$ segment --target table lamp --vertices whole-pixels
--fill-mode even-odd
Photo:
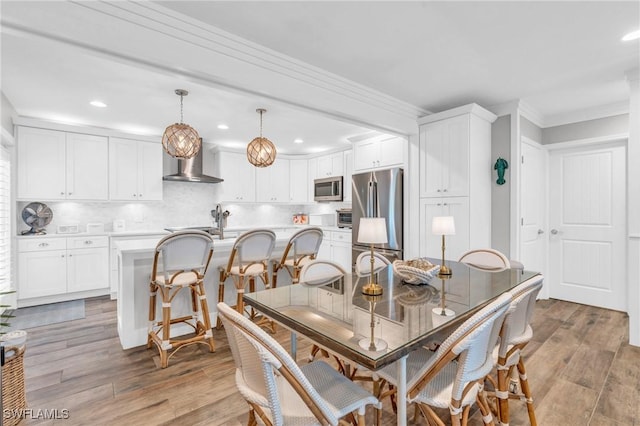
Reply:
[[[445,276],[450,276],[452,273],[450,269],[445,265],[445,235],[455,235],[455,227],[454,220],[453,216],[441,216],[437,217],[433,217],[432,226],[432,233],[435,235],[442,235],[442,264],[438,275]]]
[[[374,282],[374,244],[383,244],[388,242],[386,228],[386,223],[385,218],[361,218],[360,220],[357,240],[361,243],[370,244],[371,249],[370,258],[370,278],[369,283],[362,288],[362,293],[366,295],[373,296],[382,295],[382,287]]]

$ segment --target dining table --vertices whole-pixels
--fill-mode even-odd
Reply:
[[[397,398],[397,425],[406,425],[406,394],[407,386],[406,359],[411,352],[421,347],[435,348],[463,322],[500,295],[531,280],[543,280],[541,273],[517,269],[489,271],[453,261],[446,261],[452,272],[450,276],[435,276],[427,283],[413,284],[407,283],[407,276],[396,273],[392,264],[373,274],[360,275],[350,272],[326,285],[310,285],[305,282],[244,294],[243,298],[246,304],[280,324],[291,332],[291,355],[297,360],[297,336],[303,336],[321,348],[335,355],[345,363],[347,372],[351,367],[375,371],[395,362],[398,377]],[[382,288],[382,294],[374,296],[363,294],[362,290],[372,280]],[[438,259],[426,259],[436,266]]]

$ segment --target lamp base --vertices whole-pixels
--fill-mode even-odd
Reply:
[[[432,322],[434,328],[439,326],[447,322],[456,316],[453,310],[447,308],[443,309],[442,307],[437,307],[432,309]]]
[[[375,338],[372,343],[371,338],[367,337],[361,339],[358,343],[361,348],[366,350],[373,351],[381,351],[387,349],[388,345],[386,341],[382,340],[383,339]]]
[[[443,264],[440,269],[438,275],[438,276],[442,276],[447,277],[452,275],[452,270]]]
[[[379,285],[375,283],[369,283],[362,288],[362,294],[370,296],[377,296],[382,295],[383,291],[383,288]]]

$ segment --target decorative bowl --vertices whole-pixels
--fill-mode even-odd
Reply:
[[[404,282],[411,284],[428,284],[438,273],[440,269],[440,265],[435,265],[431,263],[425,258],[418,258],[404,261],[402,260],[397,260],[393,262],[393,268],[394,272],[403,278]]]

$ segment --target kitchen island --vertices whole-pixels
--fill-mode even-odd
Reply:
[[[146,344],[148,327],[149,291],[149,278],[152,268],[156,245],[158,241],[154,239],[123,240],[115,243],[118,260],[117,328],[122,348],[126,349]],[[214,253],[204,280],[212,324],[216,324],[217,312],[216,308],[218,293],[219,267],[226,265],[236,237],[229,237],[222,240],[214,239]],[[276,229],[276,244],[272,255],[274,259],[282,255],[290,237],[297,230],[294,228]],[[190,303],[184,292],[185,297],[177,297],[172,307],[175,316],[189,315],[191,311]],[[234,285],[228,280],[225,287],[225,300],[231,304],[235,304],[236,297]],[[191,333],[193,329],[183,324],[172,327],[172,335],[178,335]],[[278,286],[290,284],[285,273],[278,280]],[[257,280],[259,290],[261,281]]]

